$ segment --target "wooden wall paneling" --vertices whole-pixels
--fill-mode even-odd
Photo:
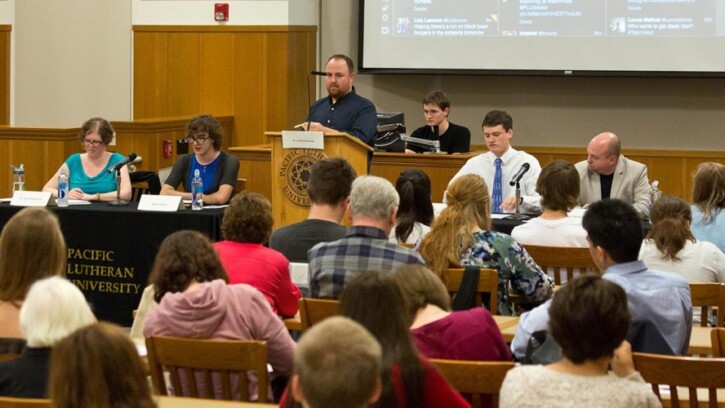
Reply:
[[[196,32],[175,32],[169,34],[168,45],[168,116],[197,115],[200,111],[200,44],[200,34]]]
[[[287,75],[293,62],[289,58],[290,54],[289,49],[290,43],[289,39],[292,33],[267,33],[265,36],[265,59],[266,71],[269,78],[274,80],[268,80],[266,90],[266,127],[263,131],[278,131],[290,129],[287,114],[289,107],[291,94],[289,92],[288,84],[291,82]]]
[[[215,32],[209,33],[200,33],[200,113],[210,113],[216,115],[227,115],[233,113],[233,101],[232,94],[234,90],[233,67],[233,34],[225,32],[220,34]]]
[[[272,189],[271,150],[271,144],[263,144],[241,147],[232,147],[229,152],[240,159],[240,168],[238,177],[247,179],[246,188],[247,191],[255,192],[263,195],[271,200]]]
[[[11,42],[12,26],[8,25],[0,25],[0,124],[5,125],[10,124],[10,87],[11,65]]]
[[[266,89],[264,85],[268,78],[266,72],[266,61],[264,57],[264,33],[253,33],[241,32],[234,34],[234,62],[233,60],[235,91],[233,96],[235,123],[235,137],[233,146],[263,144],[265,139],[263,134],[267,127],[265,111],[267,104]]]
[[[308,73],[315,68],[314,50],[316,38],[315,33],[305,32],[292,32],[289,36],[289,42],[288,51],[290,64],[290,68],[288,72],[289,79],[287,93],[287,113],[288,119],[279,130],[290,129],[295,125],[305,120],[311,105],[315,100],[315,76]],[[306,67],[303,69],[295,69],[295,67]]]
[[[134,60],[133,75],[134,91],[133,112],[134,118],[139,119],[161,117],[165,117],[169,115],[167,99],[168,101],[168,32],[140,32],[136,31],[134,35]]]

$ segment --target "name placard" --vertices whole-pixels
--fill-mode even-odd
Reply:
[[[177,196],[151,195],[145,194],[140,197],[139,204],[137,208],[138,210],[147,211],[174,212],[185,208],[181,196]]]
[[[25,191],[15,191],[10,203],[12,206],[33,207],[37,207],[56,206],[56,201],[52,198],[52,194],[49,192]]]
[[[289,268],[291,281],[296,285],[301,288],[309,288],[309,267],[308,263],[303,263],[289,262]]]
[[[307,149],[324,150],[324,136],[323,132],[317,131],[283,131],[282,133],[283,149],[289,149],[298,148]]]

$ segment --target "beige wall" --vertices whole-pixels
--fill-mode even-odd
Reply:
[[[532,146],[584,146],[594,134],[606,130],[614,131],[622,137],[625,148],[712,150],[725,151],[725,79],[639,78],[599,78],[458,76],[452,75],[359,75],[355,83],[358,92],[372,100],[380,111],[404,111],[408,128],[412,129],[423,124],[420,100],[430,90],[441,89],[447,92],[452,101],[451,121],[472,128],[473,144],[484,144],[479,125],[486,111],[496,108],[507,110],[514,118],[514,144]],[[347,53],[357,61],[358,16],[357,2],[333,0],[321,0],[321,68],[326,57],[334,53]],[[506,58],[506,55],[492,55],[491,58]]]

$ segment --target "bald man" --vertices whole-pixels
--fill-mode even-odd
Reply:
[[[634,206],[640,217],[647,218],[649,214],[650,198],[650,187],[647,172],[647,168],[644,164],[628,159],[621,154],[621,143],[618,136],[610,132],[605,132],[593,137],[587,148],[587,160],[579,162],[575,166],[580,176],[580,203],[584,206],[605,198],[615,198],[620,199]]]

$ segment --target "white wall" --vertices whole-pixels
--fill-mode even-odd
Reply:
[[[15,97],[14,93],[15,61],[15,35],[11,30],[10,71],[10,98],[9,102],[10,108],[10,124],[14,124],[14,103]],[[15,0],[2,0],[0,3],[0,24],[13,26],[14,30],[15,18]]]
[[[132,24],[137,25],[263,25],[316,25],[319,18],[318,0],[168,0],[132,0]],[[214,3],[229,3],[229,21],[221,23],[216,22],[213,17]]]

